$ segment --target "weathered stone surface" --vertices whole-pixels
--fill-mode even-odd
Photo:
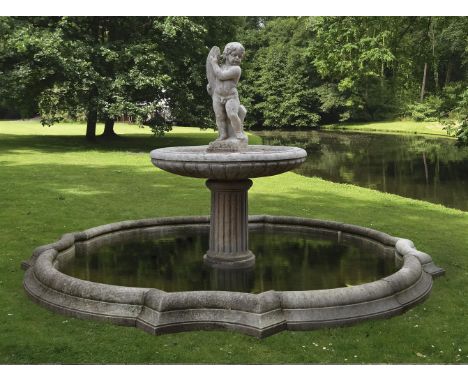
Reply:
[[[210,142],[206,150],[206,151],[211,153],[218,152],[236,152],[248,150],[248,146],[247,135],[246,138],[242,140],[237,139],[233,139],[217,140]]]
[[[129,232],[148,234],[159,234],[176,229],[185,230],[189,227],[204,227],[208,229],[209,220],[207,216],[151,219],[114,223],[63,236],[63,240],[36,249],[28,264],[24,280],[24,287],[28,295],[36,302],[56,312],[82,318],[106,321],[122,325],[135,326],[153,334],[159,334],[190,330],[227,329],[262,338],[282,330],[307,330],[323,327],[349,325],[368,319],[389,317],[403,312],[428,297],[432,287],[432,275],[425,270],[429,258],[418,254],[411,241],[397,238],[377,231],[343,223],[313,219],[273,216],[252,216],[249,220],[252,227],[266,226],[273,230],[277,227],[299,232],[315,229],[326,230],[333,235],[353,236],[374,242],[385,247],[392,246],[396,256],[401,257],[403,264],[400,270],[389,276],[371,283],[351,287],[326,290],[292,291],[269,291],[259,294],[219,291],[193,291],[168,293],[157,289],[128,287],[100,284],[74,278],[61,273],[58,269],[61,259],[73,255],[75,246],[102,239],[107,240],[113,235],[124,235]]]
[[[249,145],[247,149],[240,152],[206,152],[207,146],[171,147],[153,150],[150,154],[152,163],[157,167],[163,170],[179,175],[200,178],[220,180],[237,180],[276,175],[294,169],[305,161],[307,154],[303,149],[292,147]]]
[[[237,42],[231,42],[226,45],[222,56],[219,48],[215,46],[210,51],[206,61],[206,70],[208,82],[207,90],[212,99],[213,109],[215,114],[218,131],[218,138],[207,147],[207,152],[233,152],[242,151],[248,146],[248,138],[244,132],[243,125],[247,110],[240,102],[237,87],[241,74],[240,64],[244,56],[245,50],[243,46]]]
[[[245,268],[252,267],[255,262],[255,255],[249,250],[248,241],[248,189],[253,185],[250,179],[236,181],[210,180],[206,182],[207,187],[211,190],[211,209],[209,249],[204,258],[205,262],[215,267],[224,268]]]
[[[431,256],[427,254],[416,249],[413,242],[409,240],[405,239],[399,239],[395,246],[397,251],[401,256],[410,255],[414,256],[420,261],[423,266],[424,270],[430,274],[434,277],[442,276],[445,272],[442,268],[436,266],[433,262]]]

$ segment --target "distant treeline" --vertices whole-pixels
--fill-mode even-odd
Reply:
[[[452,129],[465,128],[468,103],[468,17],[1,17],[0,22],[0,74],[2,78],[0,93],[0,118],[41,116],[43,123],[52,124],[65,118],[87,120],[89,138],[93,137],[97,120],[105,122],[107,134],[112,134],[114,121],[124,118],[151,126],[156,132],[163,133],[173,123],[206,126],[214,125],[210,98],[206,93],[205,60],[210,47],[217,44],[222,49],[226,42],[239,40],[246,48],[239,88],[242,102],[248,109],[247,127],[259,129],[282,128],[312,128],[322,124],[346,121],[371,121],[404,117],[420,120],[453,120]]]

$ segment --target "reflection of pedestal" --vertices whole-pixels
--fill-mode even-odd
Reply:
[[[251,292],[254,285],[254,267],[236,269],[238,268],[224,269],[210,266],[210,285],[213,290],[230,291],[234,291],[247,293]]]
[[[255,262],[255,256],[248,248],[248,190],[252,184],[251,179],[235,180],[217,180],[209,179],[206,183],[207,187],[211,190],[211,205],[210,236],[209,249],[204,258],[206,264],[219,268],[243,268],[252,267]]]

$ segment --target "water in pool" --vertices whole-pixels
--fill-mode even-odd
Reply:
[[[249,238],[250,248],[256,256],[255,268],[248,270],[216,270],[203,264],[203,255],[208,249],[208,232],[190,232],[173,234],[157,237],[149,235],[130,235],[90,245],[77,246],[77,251],[75,257],[60,262],[60,271],[73,277],[96,282],[124,286],[157,288],[168,292],[198,290],[225,290],[258,293],[270,290],[309,290],[337,288],[361,284],[376,280],[394,273],[399,267],[391,251],[378,244],[346,237],[338,241],[336,234],[284,232],[270,232],[264,230],[251,232]]]

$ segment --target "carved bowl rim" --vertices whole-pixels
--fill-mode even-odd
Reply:
[[[237,152],[207,152],[208,145],[202,145],[200,146],[181,146],[161,148],[155,149],[150,152],[150,156],[152,160],[160,161],[177,162],[196,162],[217,163],[248,162],[280,162],[286,160],[307,158],[307,152],[301,148],[289,146],[250,145],[244,150]]]
[[[293,291],[267,291],[259,294],[221,291],[203,291],[165,292],[159,289],[126,287],[92,282],[65,275],[56,268],[57,256],[73,248],[76,242],[91,240],[100,236],[121,231],[178,225],[209,224],[209,216],[193,216],[147,219],[112,223],[79,232],[66,234],[57,242],[36,248],[31,259],[23,264],[25,271],[24,287],[30,298],[53,311],[83,318],[112,322],[121,325],[136,326],[154,334],[187,330],[210,329],[229,329],[260,337],[270,335],[282,330],[308,330],[320,327],[352,324],[366,319],[393,316],[424,300],[432,288],[432,277],[441,275],[444,271],[433,263],[430,256],[417,250],[410,240],[394,237],[382,232],[359,226],[337,222],[295,217],[262,215],[249,217],[249,223],[288,225],[300,227],[316,227],[361,236],[395,248],[395,252],[403,261],[403,266],[396,272],[382,279],[365,284],[336,289]]]

